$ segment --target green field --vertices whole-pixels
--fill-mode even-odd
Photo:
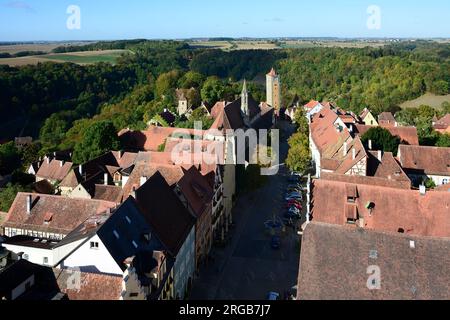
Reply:
[[[115,64],[118,58],[124,52],[113,52],[109,53],[101,54],[85,55],[63,54],[55,54],[42,56],[42,58],[61,62],[70,62],[78,64],[92,64],[102,62],[108,63]]]

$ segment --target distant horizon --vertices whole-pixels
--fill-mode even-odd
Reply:
[[[270,0],[250,1],[231,0],[223,1],[193,0],[157,0],[147,1],[141,0],[115,1],[99,0],[95,1],[79,0],[73,2],[69,0],[0,0],[0,38],[2,42],[65,41],[109,41],[115,39],[135,39],[139,38],[159,40],[168,39],[215,38],[319,38],[324,37],[358,39],[362,38],[391,39],[446,39],[450,37],[450,2],[446,0],[429,0],[425,2],[420,0],[399,1],[377,0],[342,0],[338,2],[329,0],[306,1],[302,0],[279,0],[275,2]]]
[[[68,43],[99,42],[122,41],[142,40],[151,41],[194,41],[211,40],[222,41],[219,39],[228,39],[241,41],[262,40],[325,40],[379,40],[420,40],[418,41],[426,40],[430,41],[435,40],[450,40],[450,37],[336,37],[328,36],[306,37],[286,37],[282,36],[278,37],[237,37],[221,36],[219,37],[201,37],[179,38],[142,38],[138,37],[136,38],[130,37],[132,38],[88,39],[76,39],[54,40],[0,40],[0,44],[17,43],[21,43],[25,44],[30,43]]]

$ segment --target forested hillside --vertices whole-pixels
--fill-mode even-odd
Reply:
[[[189,89],[189,98],[197,103],[203,100],[212,103],[220,99],[232,100],[241,90],[241,80],[245,78],[250,81],[249,88],[257,100],[265,100],[264,85],[260,82],[273,65],[282,76],[284,104],[289,103],[294,94],[298,94],[303,102],[313,99],[335,101],[343,108],[357,112],[366,107],[370,107],[377,113],[387,110],[397,110],[402,102],[416,98],[425,93],[450,94],[450,45],[425,42],[404,43],[382,48],[349,49],[337,48],[312,48],[306,49],[225,51],[192,48],[185,42],[133,40],[134,41],[101,42],[82,46],[57,48],[54,52],[62,52],[107,49],[128,49],[131,53],[122,56],[116,65],[102,63],[89,66],[80,66],[68,63],[63,64],[49,63],[14,68],[0,65],[0,137],[11,138],[20,134],[33,136],[41,141],[41,152],[72,148],[79,142],[88,127],[99,120],[111,120],[118,131],[125,127],[144,128],[147,121],[166,108],[175,110],[176,104],[174,93],[176,88]],[[176,120],[178,126],[190,126],[188,122],[181,118]]]

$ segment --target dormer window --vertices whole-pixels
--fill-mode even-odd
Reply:
[[[44,217],[44,224],[48,225],[51,221],[53,216],[53,213],[49,212],[47,212]]]

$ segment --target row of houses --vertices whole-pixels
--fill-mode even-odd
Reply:
[[[336,107],[322,104],[310,116],[310,142],[318,178],[313,180],[308,190],[308,222],[304,225],[299,269],[297,299],[302,300],[384,300],[439,299],[446,300],[450,298],[450,277],[446,271],[450,263],[450,148],[425,147],[419,145],[415,128],[401,127],[395,122],[395,118],[383,113],[377,120],[367,109],[358,117]],[[372,149],[373,141],[363,146],[360,137],[366,126],[382,126],[402,139],[397,155]],[[427,179],[432,179],[438,187],[428,190],[422,183]],[[317,107],[314,102],[310,107]]]
[[[380,126],[386,129],[394,136],[398,136],[401,141],[396,157],[391,153],[373,149],[374,141],[370,141],[364,146],[360,138],[365,133],[374,126],[358,123],[354,115],[332,106],[324,106],[320,107],[310,117],[310,145],[313,162],[319,179],[323,172],[334,172],[340,174],[367,176],[384,177],[394,181],[405,181],[409,179],[412,186],[418,187],[428,179],[432,179],[436,186],[444,185],[450,182],[450,148],[444,148],[424,146],[420,146],[416,127],[409,127],[397,126],[385,115],[379,118]],[[366,120],[372,118],[371,113],[366,110],[362,113]],[[351,117],[354,121],[345,121],[346,117]]]
[[[209,131],[151,126],[145,131],[122,130],[118,134],[124,151],[111,151],[82,165],[73,165],[70,153],[49,155],[29,167],[28,173],[35,175],[37,183],[50,185],[48,193],[18,193],[2,225],[2,247],[10,253],[11,266],[0,273],[0,277],[25,269],[26,280],[0,283],[0,293],[4,299],[24,298],[38,293],[52,299],[111,299],[134,300],[157,299],[186,299],[201,266],[207,262],[213,244],[225,240],[232,222],[232,210],[236,194],[237,136],[229,135],[229,130],[272,129],[274,118],[273,108],[266,104],[254,101],[244,85],[241,97],[234,102],[219,102],[211,109],[215,122]],[[41,283],[54,283],[52,287],[41,287]]]

